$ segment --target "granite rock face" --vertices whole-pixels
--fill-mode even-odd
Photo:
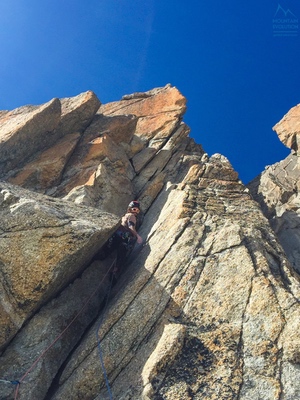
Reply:
[[[292,108],[282,120],[273,127],[281,141],[287,146],[291,148],[291,154],[285,159],[273,165],[269,166],[256,178],[248,185],[254,199],[259,202],[264,213],[278,237],[294,269],[300,274],[300,156],[298,146],[300,131],[300,110],[299,105]]]
[[[274,126],[273,130],[275,130],[279,138],[284,145],[298,153],[300,141],[300,103],[298,105],[294,107]]]
[[[56,296],[66,285],[77,277],[91,260],[91,254],[103,244],[115,229],[118,223],[118,218],[107,213],[100,212],[96,209],[80,207],[57,199],[48,198],[26,190],[8,184],[2,183],[0,187],[1,233],[1,275],[2,279],[1,316],[6,322],[1,323],[2,332],[0,346],[1,348],[15,335],[25,322],[44,304],[50,299]]]
[[[235,399],[291,400],[300,397],[300,302],[299,274],[291,267],[289,249],[280,244],[282,227],[272,229],[268,219],[277,218],[278,209],[285,210],[285,196],[290,199],[283,187],[267,189],[278,196],[260,206],[239,180],[228,159],[220,154],[209,156],[189,136],[189,127],[182,121],[187,101],[175,87],[168,85],[142,93],[134,93],[110,104],[102,104],[89,92],[75,98],[52,101],[66,111],[55,114],[52,131],[58,136],[32,152],[20,167],[12,164],[1,172],[1,266],[0,369],[0,399],[67,400],[132,399],[136,400]],[[138,198],[144,214],[139,233],[144,239],[144,246],[135,251],[112,289],[108,276],[115,256],[100,261],[97,253],[116,228],[128,202]],[[2,112],[0,116],[12,126],[17,144],[23,134],[8,116],[15,112]],[[297,174],[296,158],[281,168],[289,175]],[[295,202],[293,211],[297,213],[299,208]],[[11,380],[21,382],[14,386]]]

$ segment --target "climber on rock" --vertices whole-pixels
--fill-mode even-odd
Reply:
[[[140,212],[140,205],[138,201],[131,201],[128,206],[126,214],[122,217],[121,224],[117,230],[109,240],[107,241],[102,250],[102,257],[100,258],[105,258],[114,251],[118,252],[115,265],[113,271],[115,275],[119,273],[121,269],[124,265],[126,259],[130,254],[134,247],[135,243],[142,244],[143,240],[141,236],[137,233],[137,217]]]

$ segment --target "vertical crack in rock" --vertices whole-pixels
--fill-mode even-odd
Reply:
[[[0,357],[0,378],[19,379],[35,358],[61,331],[105,272],[113,259],[92,262],[93,257],[116,228],[130,200],[139,200],[144,216],[139,232],[146,244],[113,287],[106,312],[99,313],[109,282],[104,283],[99,293],[63,340],[59,340],[31,372],[20,387],[18,400],[109,400],[100,364],[95,332],[100,323],[100,338],[104,361],[114,399],[123,400],[254,400],[285,400],[298,398],[300,391],[300,325],[299,186],[298,127],[300,119],[299,106],[295,107],[274,128],[283,142],[294,150],[285,160],[271,166],[245,188],[227,158],[219,154],[209,156],[189,136],[189,127],[182,121],[187,102],[175,86],[167,86],[126,96],[122,100],[103,105],[91,91],[72,98],[52,100],[44,105],[0,113],[0,150],[9,163],[1,163],[2,178],[13,184],[3,183],[0,189],[1,234],[0,255],[2,301],[0,305],[0,341],[3,350]],[[0,382],[0,400],[12,397],[13,388]],[[35,140],[31,148],[19,146],[29,136]],[[55,196],[50,198],[37,192]]]
[[[242,317],[242,324],[240,333],[240,337],[238,345],[238,353],[239,357],[237,363],[237,368],[240,361],[240,366],[242,378],[239,388],[237,392],[237,400],[241,400],[241,391],[244,384],[244,343],[243,338],[244,328],[244,324],[246,320],[246,314],[247,308],[249,305],[252,292],[253,285],[253,281],[254,277],[252,277],[251,280],[251,285],[249,289],[249,293],[247,301]]]

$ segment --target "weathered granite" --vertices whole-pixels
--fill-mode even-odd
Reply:
[[[297,335],[287,341],[282,337],[283,332],[292,330],[291,307],[299,315],[299,282],[293,277],[283,252],[258,206],[251,198],[243,185],[236,180],[230,180],[230,163],[221,156],[212,157],[203,165],[199,156],[197,164],[185,169],[186,174],[182,184],[175,181],[164,188],[146,215],[140,233],[147,238],[147,243],[124,278],[120,281],[99,332],[106,369],[110,379],[113,397],[119,399],[218,399],[259,398],[272,399],[287,398],[300,388],[297,382],[285,386],[281,379],[282,371],[292,367],[299,348]],[[96,373],[99,355],[95,333],[97,322],[67,364],[53,399],[109,399],[104,382]],[[202,178],[195,180],[196,166]],[[224,166],[222,176],[221,162]]]
[[[63,136],[70,133],[80,132],[81,133],[89,126],[101,104],[100,100],[97,97],[92,91],[88,91],[74,97],[60,99],[61,103],[61,117],[60,124],[58,129],[61,135]]]
[[[3,182],[0,210],[2,214],[0,279],[2,287],[0,327],[3,343],[0,358],[0,379],[21,380],[19,387],[0,380],[0,399],[41,400],[109,399],[99,355],[100,348],[114,400],[250,399],[291,400],[300,397],[299,278],[288,260],[296,259],[298,225],[294,215],[298,213],[298,159],[294,153],[275,168],[276,178],[266,185],[256,180],[256,187],[269,187],[258,192],[265,201],[262,208],[239,180],[228,159],[220,154],[209,156],[189,136],[189,128],[182,120],[187,101],[175,87],[168,86],[124,96],[121,101],[102,105],[95,111],[97,101],[91,92],[60,101],[64,110],[57,124],[61,128],[64,113],[69,115],[61,132],[53,143],[34,152],[22,168],[9,170],[5,178],[33,192]],[[96,253],[116,227],[128,201],[135,198],[140,200],[144,217],[139,232],[146,242],[111,290],[108,277],[114,256],[100,262]],[[84,99],[91,99],[91,117],[78,117],[77,109],[84,110]],[[291,240],[281,247],[287,222]],[[3,119],[12,112],[0,112]],[[272,230],[268,218],[277,234]]]
[[[298,105],[292,108],[272,129],[277,133],[279,138],[285,146],[286,146],[298,153],[300,141],[300,103]]]
[[[285,159],[271,166],[267,166],[265,170],[248,185],[253,197],[261,206],[264,213],[269,220],[294,269],[300,274],[300,161],[299,154],[296,152],[297,148],[290,143],[297,143],[299,132],[300,121],[299,106],[296,106],[274,127],[279,137],[284,143],[292,148],[291,154]]]
[[[7,113],[0,120],[0,155],[1,159],[0,168],[0,176],[4,179],[33,190],[43,191],[47,188],[52,187],[59,183],[67,163],[82,133],[89,125],[96,113],[101,103],[93,92],[89,91],[72,98],[55,99],[41,106],[25,106]],[[49,181],[46,180],[49,175]]]
[[[57,139],[57,135],[55,135],[55,130],[60,122],[61,106],[59,99],[54,99],[43,105],[39,106],[25,106],[9,112],[0,118],[0,178],[6,173],[17,167],[23,166],[26,161],[34,154],[47,146],[49,142],[53,144]]]
[[[1,287],[0,348],[4,347],[22,327],[25,321],[44,304],[59,293],[64,287],[78,276],[90,262],[93,256],[106,241],[118,224],[119,219],[112,215],[104,213],[92,208],[78,207],[73,203],[47,197],[1,182],[0,187],[1,238],[0,243]]]

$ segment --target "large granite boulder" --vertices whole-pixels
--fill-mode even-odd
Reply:
[[[76,278],[90,262],[93,256],[111,235],[119,221],[115,216],[89,208],[74,205],[73,203],[47,197],[4,183],[0,183],[0,192],[1,234],[0,247],[1,283],[1,319],[0,348],[4,346],[18,331],[29,317],[50,299],[56,296],[65,286]]]

